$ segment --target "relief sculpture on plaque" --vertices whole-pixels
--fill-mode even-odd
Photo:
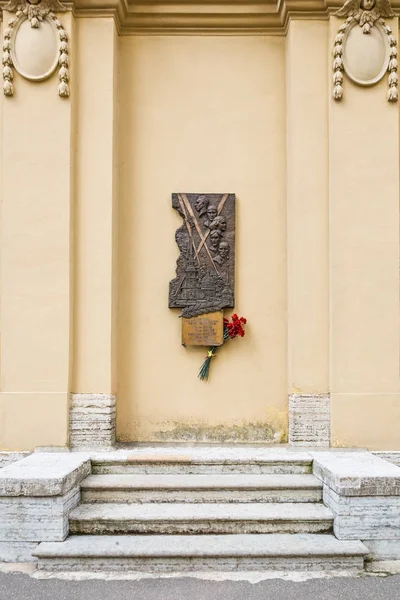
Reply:
[[[182,308],[182,317],[190,318],[234,307],[235,277],[235,194],[201,194],[177,193],[172,195],[172,207],[177,210],[184,221],[176,232],[175,237],[180,253],[177,261],[176,276],[169,284],[169,308]]]

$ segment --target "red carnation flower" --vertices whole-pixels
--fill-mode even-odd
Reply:
[[[223,319],[224,329],[224,341],[238,337],[244,337],[245,331],[243,327],[247,322],[246,318],[240,317],[235,313],[231,317],[231,321],[226,318]],[[218,347],[214,346],[215,347],[211,347],[205,360],[200,370],[199,375],[200,380],[207,380],[209,375],[210,366],[212,358],[214,357]]]

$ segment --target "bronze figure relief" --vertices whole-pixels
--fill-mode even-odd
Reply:
[[[172,195],[172,205],[183,219],[183,224],[176,232],[175,237],[180,253],[177,261],[176,276],[169,284],[169,308],[182,308],[182,316],[188,318],[229,308],[234,306],[235,272],[235,194],[201,194],[177,193]]]

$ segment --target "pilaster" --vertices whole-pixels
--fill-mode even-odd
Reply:
[[[1,231],[0,254],[1,271],[0,358],[0,447],[11,449],[31,449],[38,445],[66,445],[68,437],[68,407],[70,386],[71,348],[72,247],[73,147],[73,99],[59,97],[57,73],[41,83],[28,81],[15,72],[14,77],[15,96],[9,97],[1,96]],[[74,20],[70,11],[59,17],[69,36],[72,97],[74,93]],[[14,15],[3,12],[3,29]]]
[[[109,420],[113,430],[107,438],[108,447],[115,438],[115,396],[117,385],[116,343],[117,315],[117,197],[118,172],[117,155],[117,78],[118,38],[113,17],[103,18],[80,18],[77,23],[77,43],[79,50],[77,62],[78,99],[76,161],[76,229],[75,244],[76,260],[74,304],[75,316],[74,341],[73,404],[71,413],[74,423],[71,435],[74,439],[74,446],[79,445],[76,429],[82,427],[84,431],[88,421],[78,422],[84,411],[75,406],[77,397],[83,403],[85,397],[90,408],[92,402],[98,403],[99,398],[106,398],[105,410],[109,409],[108,399],[114,403],[113,419]]]
[[[376,85],[365,87],[355,84],[345,75],[343,101],[335,102],[330,87],[329,118],[330,274],[330,380],[332,408],[332,439],[335,446],[367,447],[372,450],[399,449],[398,423],[400,392],[399,367],[400,331],[399,308],[399,105],[387,101],[387,75]],[[330,18],[330,49],[344,19]],[[398,18],[386,19],[397,38]],[[381,431],[385,432],[383,445]]]
[[[329,445],[330,429],[329,399],[326,395],[329,389],[329,326],[328,229],[329,212],[328,203],[328,84],[326,74],[328,55],[328,27],[326,22],[308,22],[300,20],[291,20],[287,36],[287,221],[288,259],[288,377],[290,401],[289,420],[289,440],[291,444],[308,445]]]

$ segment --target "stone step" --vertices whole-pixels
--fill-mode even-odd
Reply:
[[[171,447],[167,448],[139,448],[129,451],[117,451],[106,455],[98,453],[91,457],[93,473],[98,474],[218,474],[222,473],[249,474],[303,474],[312,472],[312,458],[309,454],[274,448],[212,447]]]
[[[83,504],[71,511],[69,520],[71,533],[95,535],[128,534],[221,534],[274,533],[320,533],[332,530],[333,518],[331,511],[321,504],[305,503],[235,504],[189,504],[185,503],[165,504]]]
[[[359,541],[339,541],[333,535],[265,534],[253,535],[161,536],[73,536],[62,542],[42,542],[33,553],[39,558],[38,569],[48,571],[135,571],[159,573],[220,571],[224,572],[245,571],[331,571],[357,574],[363,570],[364,557],[368,554],[368,549]]]
[[[322,483],[312,475],[307,474],[293,475],[280,474],[276,475],[235,475],[231,474],[207,475],[155,475],[110,474],[106,475],[91,475],[81,483],[82,501],[86,503],[172,503],[176,502],[187,503],[203,503],[290,502],[320,502],[322,498]]]

